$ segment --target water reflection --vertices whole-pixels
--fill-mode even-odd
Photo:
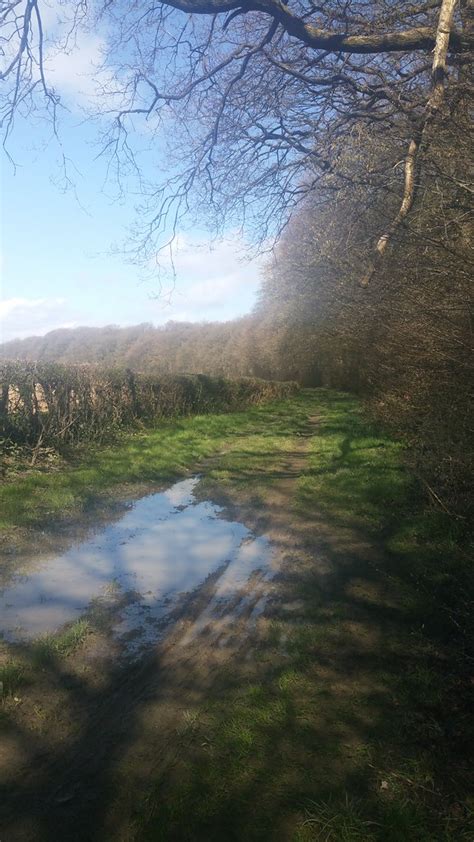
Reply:
[[[268,568],[271,558],[270,546],[266,538],[255,538],[243,524],[227,521],[220,516],[221,508],[209,502],[197,502],[192,492],[200,478],[196,477],[178,482],[165,492],[149,495],[135,502],[120,520],[103,529],[88,540],[60,555],[45,561],[33,573],[18,577],[0,593],[0,630],[5,638],[12,641],[31,638],[54,631],[83,614],[92,601],[122,604],[115,627],[116,636],[128,641],[128,649],[133,649],[157,638],[160,626],[177,604],[181,594],[191,591],[222,566],[227,565],[218,582],[215,594],[198,625],[202,628],[223,603],[237,593],[255,570]]]

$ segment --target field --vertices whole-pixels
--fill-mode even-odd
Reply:
[[[305,390],[293,398],[238,413],[163,421],[157,428],[124,435],[114,447],[76,450],[73,457],[11,477],[1,490],[5,582],[22,565],[85,537],[92,527],[119,518],[125,502],[191,473],[200,475],[197,497],[220,504],[226,517],[268,537],[278,553],[279,571],[269,583],[265,609],[253,620],[244,611],[224,633],[217,629],[181,644],[216,588],[217,574],[189,596],[166,640],[140,662],[119,668],[111,656],[99,662],[90,655],[108,640],[107,618],[94,613],[56,634],[22,645],[2,643],[0,669],[2,687],[0,768],[5,781],[2,822],[6,840],[92,839],[97,840],[317,840],[421,842],[474,839],[472,782],[469,778],[472,680],[471,569],[459,522],[427,502],[404,460],[404,446],[374,427],[354,397],[324,390]]]

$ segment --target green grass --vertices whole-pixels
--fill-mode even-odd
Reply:
[[[176,757],[172,767],[150,785],[150,791],[136,805],[136,839],[220,842],[270,840],[368,842],[452,842],[474,838],[469,767],[471,669],[466,656],[472,633],[472,570],[459,523],[428,505],[407,466],[403,444],[373,427],[358,401],[349,396],[323,390],[305,391],[293,398],[238,414],[196,417],[162,424],[158,429],[123,438],[120,447],[96,449],[79,463],[51,474],[38,472],[4,487],[0,493],[3,527],[30,526],[78,515],[100,499],[108,499],[124,483],[169,482],[214,453],[217,459],[207,466],[200,493],[239,503],[264,520],[272,515],[264,508],[272,488],[284,477],[303,436],[308,436],[306,465],[295,479],[293,500],[288,504],[287,525],[301,528],[302,547],[288,547],[288,574],[280,584],[284,602],[263,626],[253,650],[236,656],[229,669],[216,672],[205,703],[185,712],[175,735]],[[40,663],[67,653],[87,632],[86,628],[37,645]],[[318,426],[310,428],[308,416],[319,416]],[[294,601],[297,610],[284,609]]]
[[[42,528],[51,523],[57,524],[79,515],[93,506],[101,499],[108,499],[122,483],[138,484],[170,482],[204,459],[246,437],[250,446],[258,449],[253,458],[248,453],[244,457],[249,470],[256,464],[265,464],[258,450],[261,444],[251,437],[256,428],[270,426],[265,438],[271,448],[274,438],[288,435],[287,425],[296,430],[305,421],[305,403],[280,401],[275,403],[238,413],[200,416],[160,422],[159,426],[139,434],[124,435],[119,443],[109,447],[92,447],[88,450],[82,449],[71,456],[70,463],[60,470],[37,470],[4,483],[0,489],[0,531],[8,532],[19,527]]]
[[[278,480],[282,458],[293,451],[297,437],[306,430],[309,413],[321,418],[311,438],[307,465],[297,482],[291,517],[299,517],[315,566],[300,563],[296,554],[285,595],[302,607],[274,618],[255,652],[253,673],[246,661],[234,663],[232,671],[218,677],[205,707],[194,714],[173,774],[165,773],[138,809],[139,837],[148,840],[276,840],[354,842],[361,840],[388,842],[471,839],[474,831],[468,778],[469,756],[466,742],[470,733],[465,651],[469,638],[470,619],[466,595],[473,582],[457,523],[427,505],[404,460],[404,445],[374,428],[356,399],[322,390],[301,395],[291,402],[291,418],[271,410],[261,428],[228,452],[210,472],[207,488],[245,496],[251,508]],[[320,552],[329,561],[330,573],[322,577],[317,564]]]
[[[364,415],[357,401],[346,395],[322,393],[320,399],[323,410],[318,435],[313,438],[308,469],[298,482],[298,509],[309,518],[315,509],[321,514],[326,525],[336,530],[350,527],[383,551],[383,577],[392,583],[398,603],[403,602],[408,614],[421,613],[431,632],[444,638],[451,633],[461,632],[462,646],[473,639],[474,632],[472,607],[473,575],[469,549],[465,537],[465,524],[441,510],[429,505],[421,493],[419,483],[410,472],[404,457],[404,445],[373,427]]]
[[[9,730],[11,723],[12,706],[18,703],[23,703],[38,684],[42,682],[48,697],[55,692],[50,684],[51,676],[50,669],[58,678],[57,667],[59,662],[71,655],[82,645],[91,631],[91,627],[88,621],[80,619],[57,633],[45,635],[36,639],[27,645],[12,646],[10,655],[8,645],[3,645],[3,660],[0,664],[0,731]]]
[[[14,696],[23,688],[30,688],[38,678],[40,673],[55,665],[58,660],[66,658],[75,652],[84,642],[91,631],[91,624],[86,620],[80,619],[58,632],[39,637],[26,646],[22,645],[12,648],[12,656],[5,656],[4,662],[0,664],[0,699],[6,700]]]
[[[31,647],[31,658],[32,662],[35,667],[43,667],[54,662],[58,658],[65,658],[74,652],[85,640],[91,632],[91,627],[89,622],[83,619],[79,619],[58,633],[45,635],[35,640]]]
[[[403,794],[398,798],[391,798],[384,805],[372,798],[371,807],[373,819],[367,819],[367,802],[347,797],[338,801],[330,800],[318,803],[310,803],[306,812],[306,816],[295,838],[295,842],[408,842],[432,842],[437,839],[441,842],[469,842],[472,838],[473,825],[471,821],[462,828],[459,822],[448,817],[441,823],[438,831],[434,830],[423,811],[414,801],[408,801]]]
[[[21,688],[25,680],[25,668],[23,664],[16,660],[12,659],[8,659],[5,663],[0,665],[0,699],[12,696]]]

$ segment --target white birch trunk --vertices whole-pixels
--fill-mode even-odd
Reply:
[[[448,46],[453,23],[454,12],[457,0],[442,0],[438,22],[435,45],[433,53],[432,74],[432,90],[426,106],[426,113],[421,125],[416,134],[410,141],[405,161],[405,170],[404,191],[400,209],[385,233],[380,237],[376,245],[374,259],[368,271],[361,281],[361,286],[366,287],[369,283],[394,234],[410,212],[413,205],[416,193],[416,170],[417,158],[423,135],[427,127],[443,104],[445,86]]]

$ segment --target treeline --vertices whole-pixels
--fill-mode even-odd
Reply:
[[[119,429],[132,426],[137,422],[154,422],[159,419],[192,414],[238,410],[276,398],[289,397],[298,389],[295,383],[273,383],[251,378],[227,379],[202,375],[164,376],[160,378],[137,374],[129,370],[110,370],[97,366],[72,366],[44,363],[6,362],[0,365],[0,436],[12,443],[30,446],[36,452],[40,447],[73,444],[85,439],[102,441]]]
[[[423,189],[419,189],[407,224],[400,226],[389,254],[379,262],[367,288],[362,285],[374,245],[396,216],[403,191],[403,145],[398,148],[381,131],[360,129],[352,149],[347,149],[340,171],[292,222],[264,281],[259,310],[264,327],[274,327],[272,355],[281,377],[294,376],[297,369],[301,380],[357,392],[365,397],[374,415],[400,434],[409,444],[414,467],[433,503],[467,522],[472,511],[471,479],[473,468],[473,386],[472,210],[471,187],[466,176],[466,162],[470,159],[469,134],[461,101],[450,103],[451,117],[434,127],[422,147],[424,178]]]
[[[433,502],[466,521],[471,509],[470,479],[473,467],[472,390],[473,377],[472,248],[472,191],[466,175],[470,151],[470,138],[462,85],[446,105],[448,115],[426,132],[419,158],[423,168],[423,187],[418,187],[410,216],[396,231],[386,258],[379,262],[367,288],[361,285],[377,240],[389,228],[400,206],[404,178],[405,130],[388,134],[376,124],[355,126],[351,141],[342,143],[336,172],[327,175],[289,224],[274,257],[269,261],[255,313],[225,324],[170,324],[159,329],[146,324],[133,328],[85,328],[55,331],[45,337],[7,343],[0,352],[6,358],[94,362],[131,368],[156,378],[181,372],[226,377],[256,377],[272,380],[295,380],[310,387],[320,385],[353,391],[364,397],[374,415],[400,434],[409,443],[414,467]]]
[[[181,373],[197,374],[202,373],[227,377],[251,376],[265,378],[266,373],[261,366],[257,345],[260,339],[258,318],[249,316],[244,318],[225,323],[192,323],[170,322],[162,327],[155,327],[147,323],[125,328],[110,326],[99,328],[82,327],[73,329],[60,329],[52,331],[45,336],[12,341],[0,346],[0,355],[3,359],[69,363],[99,363],[107,367],[128,368],[157,376]]]

